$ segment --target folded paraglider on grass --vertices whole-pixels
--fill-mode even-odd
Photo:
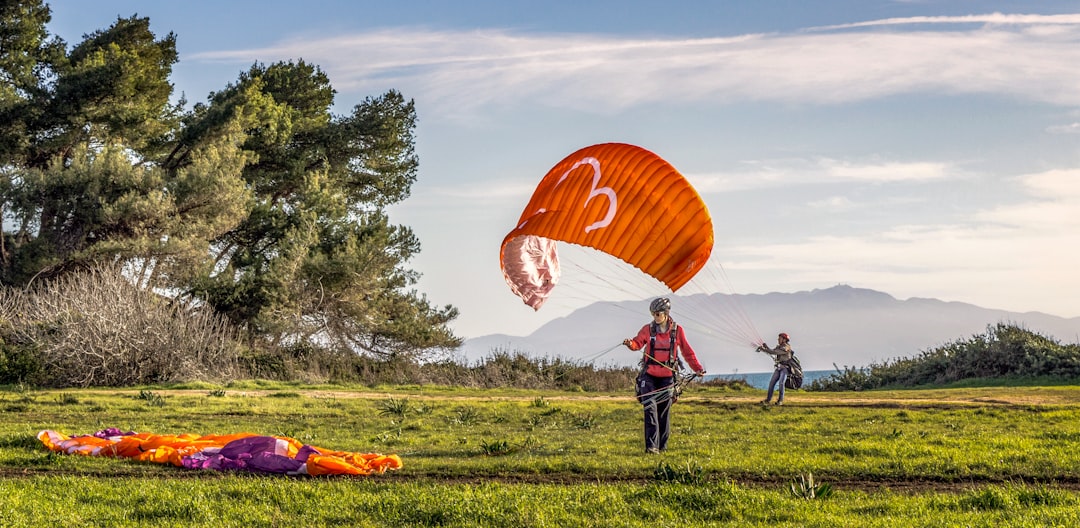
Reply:
[[[304,444],[292,438],[240,433],[225,435],[202,435],[190,434],[166,435],[147,433],[124,432],[114,427],[86,435],[68,436],[49,430],[42,431],[36,436],[49,450],[60,453],[125,458],[189,468],[225,471],[244,471],[267,474],[304,475],[364,475],[381,474],[388,470],[396,470],[402,467],[401,459],[396,455],[334,451]]]

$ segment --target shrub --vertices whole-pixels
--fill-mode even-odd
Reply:
[[[37,342],[19,334],[13,321],[21,320],[27,309],[24,297],[19,290],[8,288],[0,288],[0,384],[39,383],[42,370]]]
[[[113,386],[198,380],[229,379],[235,375],[237,345],[230,325],[221,317],[207,310],[186,309],[166,298],[138,289],[115,268],[97,268],[64,275],[26,291],[7,288],[0,299],[3,306],[0,310],[6,324],[2,331],[4,366],[0,370],[8,379],[34,377],[36,382],[57,387],[101,385]]]
[[[987,329],[986,333],[950,343],[921,353],[913,358],[900,358],[871,365],[863,369],[847,367],[826,378],[820,378],[809,385],[809,390],[862,390],[894,386],[901,387],[953,383],[964,380],[980,379],[1031,378],[1080,378],[1080,345],[1063,345],[1049,338],[1014,325],[1000,323]]]
[[[859,391],[875,388],[874,381],[868,369],[845,366],[842,369],[834,364],[838,373],[822,378],[816,379],[807,386],[807,390],[830,391]]]
[[[484,455],[491,456],[499,456],[513,453],[516,450],[505,440],[495,440],[487,441],[485,440],[480,442],[480,448]]]
[[[410,402],[408,398],[399,400],[392,397],[376,404],[376,407],[379,411],[379,415],[390,415],[402,419],[410,412]]]
[[[40,383],[42,376],[42,367],[39,361],[39,351],[35,343],[17,344],[9,344],[5,338],[0,335],[0,384],[7,384],[30,383],[35,384]]]

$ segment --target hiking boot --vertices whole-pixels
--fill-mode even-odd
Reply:
[[[660,450],[656,448],[647,448],[646,451],[647,454],[659,454],[660,452]]]
[[[766,405],[767,405],[770,403],[769,400],[765,399],[759,402],[759,404]]]
[[[777,406],[782,406],[783,404],[783,402],[782,401],[778,401],[774,404]]]

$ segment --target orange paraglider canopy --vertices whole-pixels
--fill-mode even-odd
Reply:
[[[500,253],[500,265],[508,285],[529,306],[539,309],[558,281],[559,271],[556,240],[596,249],[619,258],[661,281],[674,292],[693,277],[708,261],[713,245],[713,229],[710,215],[700,195],[674,167],[652,152],[630,144],[606,143],[583,148],[560,161],[541,180],[514,229],[504,238]]]

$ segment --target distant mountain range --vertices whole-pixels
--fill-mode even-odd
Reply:
[[[979,307],[971,304],[920,298],[900,300],[879,291],[839,285],[831,288],[789,293],[696,296],[684,299],[672,294],[674,319],[680,321],[679,306],[703,306],[703,302],[737,305],[769,344],[774,346],[776,333],[783,331],[791,335],[792,345],[806,370],[831,369],[836,366],[862,366],[890,359],[916,356],[924,350],[985,333],[989,327],[1001,323],[1011,323],[1067,344],[1080,342],[1080,317],[1064,318],[1038,312],[1019,313]],[[552,320],[528,336],[490,335],[466,340],[459,353],[470,362],[491,355],[494,351],[521,352],[533,357],[557,357],[569,360],[593,362],[598,365],[628,365],[636,363],[639,354],[617,345],[623,338],[632,336],[651,319],[645,309],[646,301],[597,302],[574,312],[569,316]],[[770,371],[773,364],[768,356],[753,352],[752,347],[734,344],[705,329],[686,322],[687,335],[700,360],[710,373],[748,373]]]

